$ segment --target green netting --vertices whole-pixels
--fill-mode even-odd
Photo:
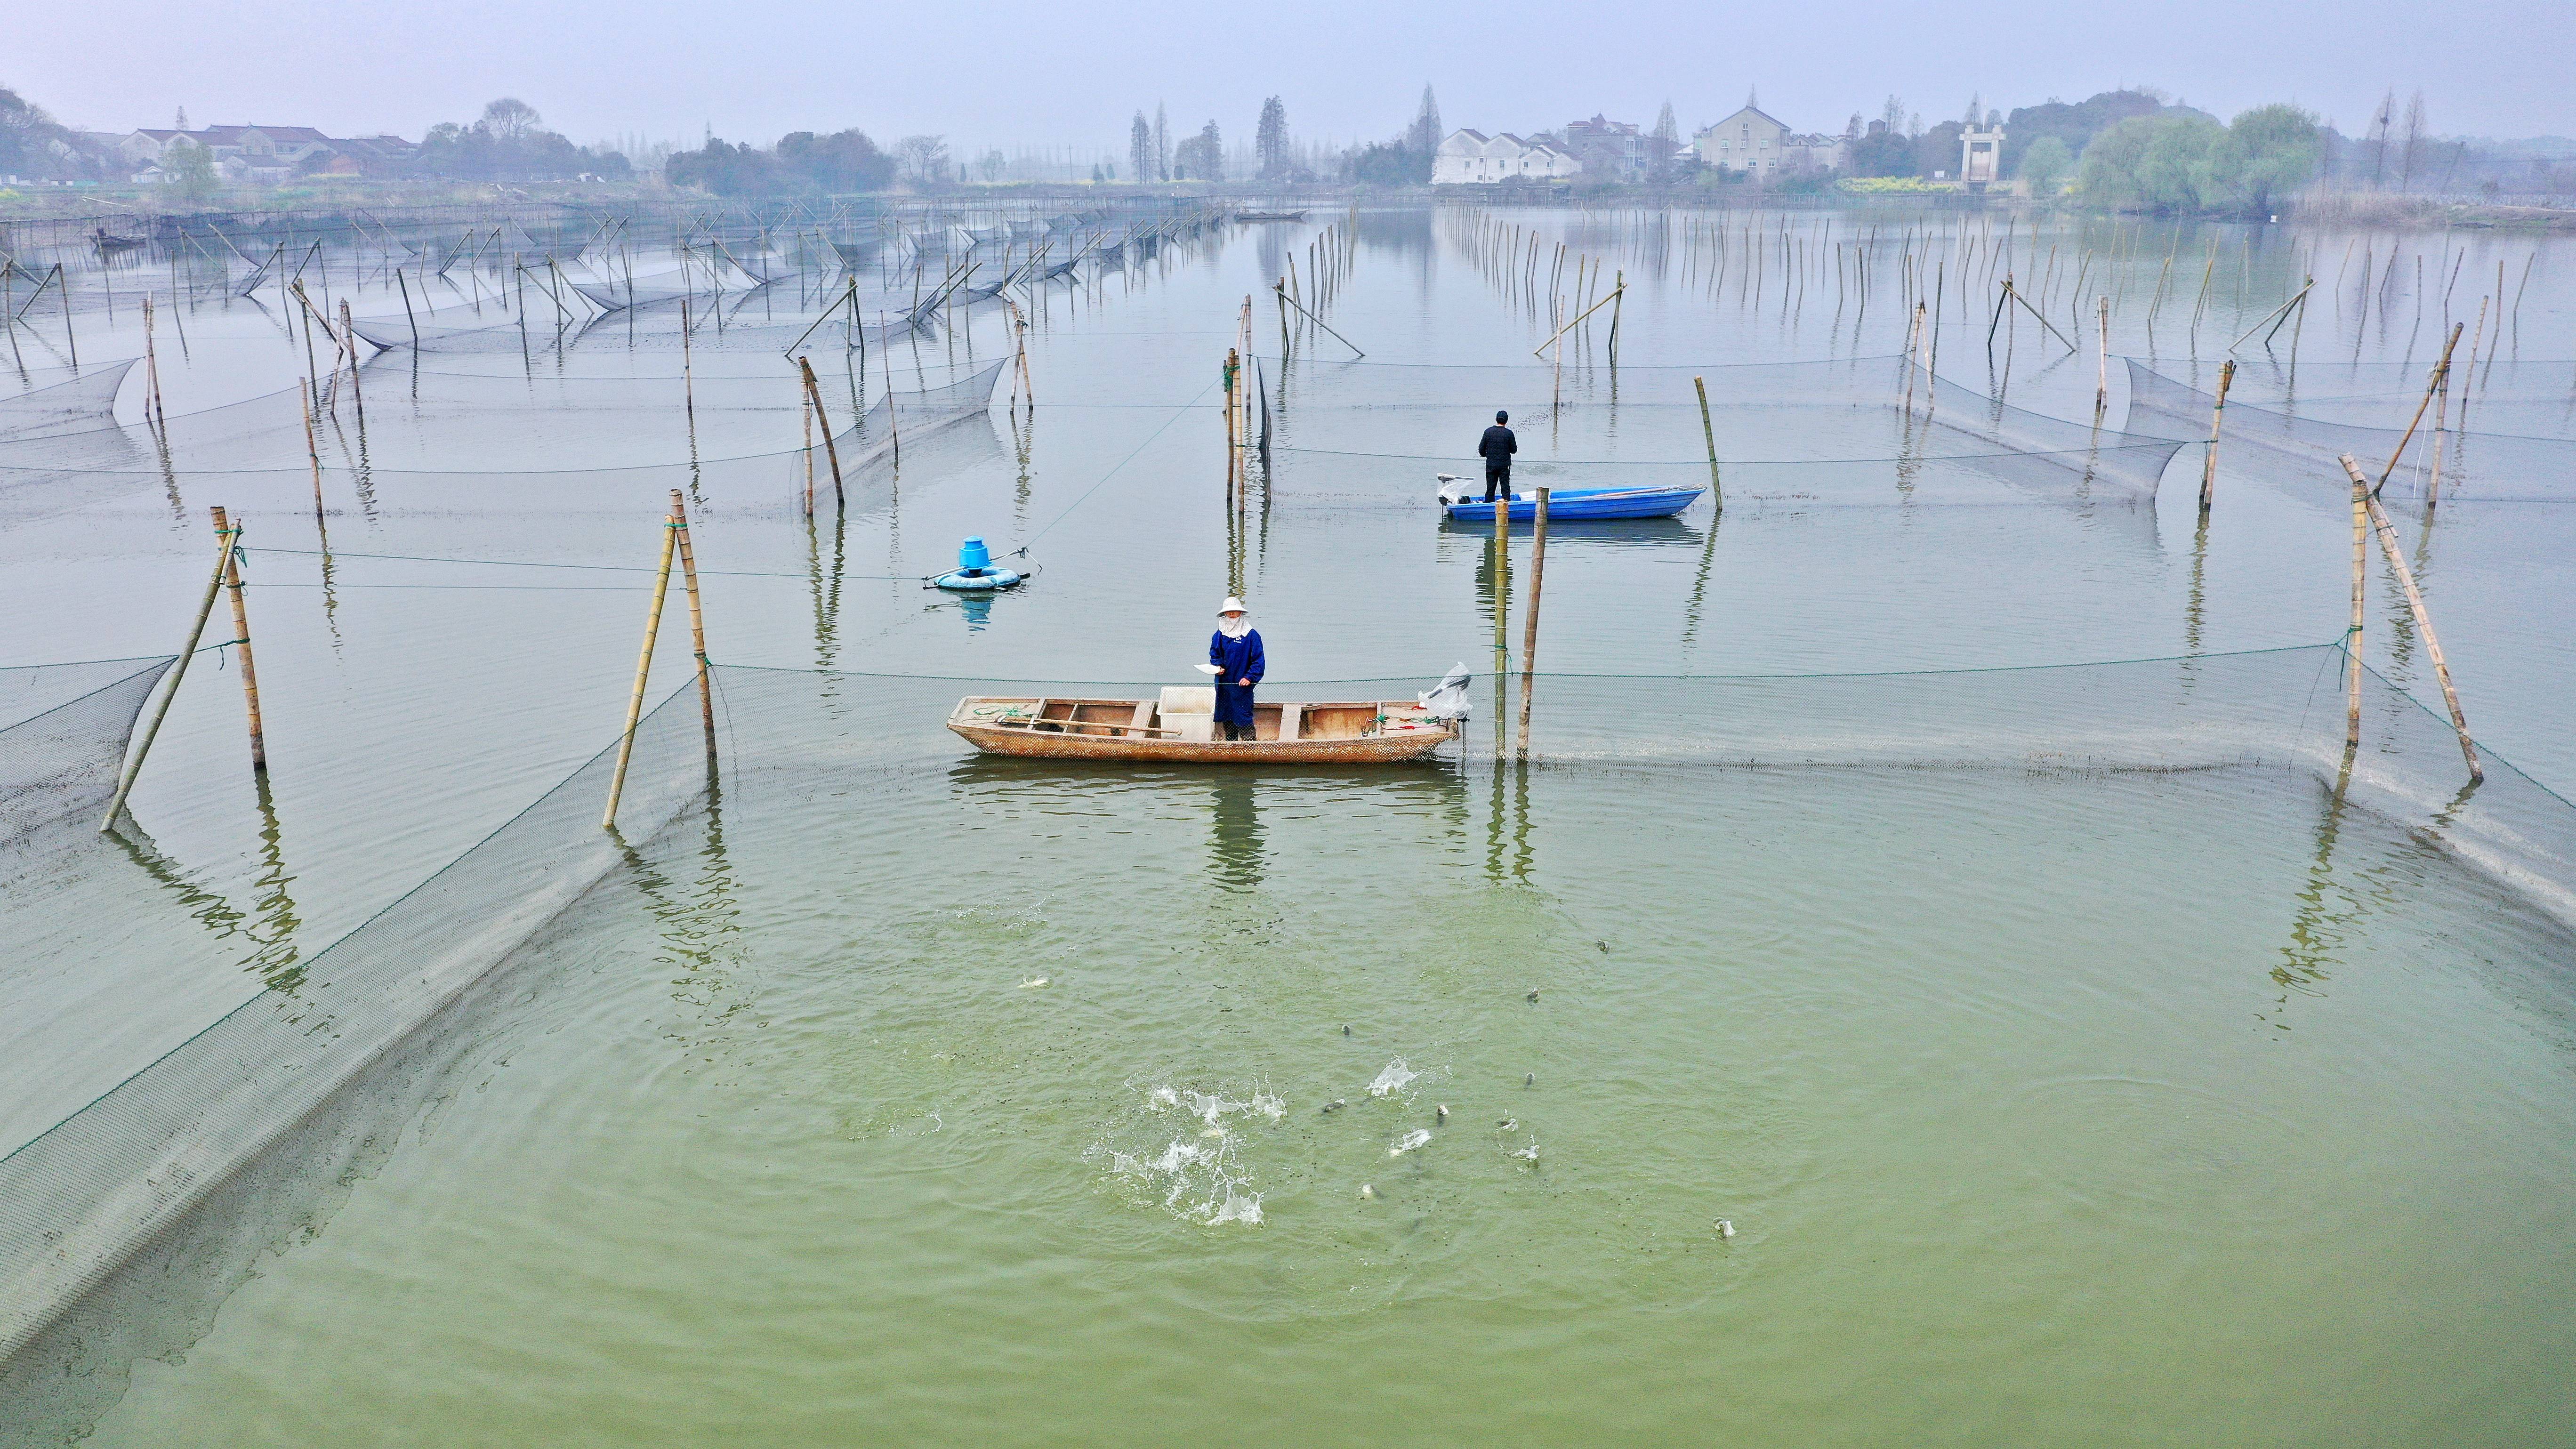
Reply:
[[[2431,488],[2436,418],[2428,413],[2409,441],[2406,424],[2416,409],[2393,401],[2383,414],[2392,425],[2363,425],[2344,416],[2318,417],[2230,400],[2224,416],[2220,450],[2262,457],[2290,476],[2314,479],[2320,487],[2340,491],[2349,487],[2338,455],[2351,452],[2374,480],[2406,442],[2405,461],[2388,485],[2401,491],[2421,492]],[[2440,492],[2447,498],[2477,501],[2560,501],[2576,496],[2576,439],[2495,432],[2486,409],[2454,399],[2452,418],[2475,414],[2467,431],[2445,431],[2438,440],[2441,462]],[[2217,398],[2132,359],[2127,364],[2130,382],[2129,426],[2136,430],[2206,436]],[[2469,393],[2468,371],[2462,370],[2458,391]]]
[[[112,795],[137,712],[174,658],[159,657],[0,668],[0,845],[6,845],[56,820],[102,810]]]

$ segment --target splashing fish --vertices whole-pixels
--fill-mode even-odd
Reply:
[[[1372,1080],[1367,1089],[1372,1097],[1384,1098],[1417,1078],[1418,1074],[1409,1069],[1403,1059],[1399,1058],[1393,1061]]]
[[[1431,1140],[1432,1134],[1428,1129],[1413,1129],[1402,1136],[1390,1147],[1389,1157],[1399,1156],[1417,1149],[1425,1145]]]

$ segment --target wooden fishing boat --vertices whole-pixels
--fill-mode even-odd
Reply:
[[[1592,520],[1671,517],[1689,507],[1705,490],[1694,488],[1633,488],[1625,489],[1551,489],[1549,515],[1551,523]],[[1494,516],[1494,504],[1479,500],[1444,504],[1448,518],[1464,522],[1480,521],[1490,525]],[[1533,492],[1516,493],[1509,507],[1509,522],[1533,522],[1537,503]]]
[[[1235,219],[1238,223],[1251,224],[1282,222],[1302,222],[1308,214],[1302,210],[1292,211],[1248,211],[1237,213]]]
[[[1422,758],[1457,736],[1447,721],[1429,715],[1415,701],[1256,702],[1254,740],[1225,742],[1213,725],[1214,689],[1201,686],[1165,688],[1159,698],[1121,699],[1082,697],[965,697],[945,724],[981,751],[996,754],[1078,760],[1261,765],[1344,765],[1390,763]]]

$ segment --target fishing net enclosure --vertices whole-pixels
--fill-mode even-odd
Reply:
[[[174,660],[162,657],[0,668],[0,846],[8,846],[57,821],[102,812],[113,794],[138,711]]]
[[[1805,363],[1739,364],[1702,368],[1517,365],[1476,367],[1297,360],[1281,366],[1277,389],[1260,394],[1276,476],[1290,494],[1310,488],[1340,496],[1366,496],[1394,476],[1404,492],[1427,465],[1464,473],[1480,465],[1471,448],[1495,411],[1507,411],[1522,444],[1514,475],[1552,486],[1690,487],[1708,480],[1711,450],[1730,496],[1779,497],[1846,503],[2150,503],[2173,456],[2193,444],[2166,433],[2140,433],[2054,417],[1993,399],[1896,356]],[[1456,453],[1423,452],[1425,439],[1453,440]]]
[[[2495,432],[2484,407],[2437,400],[2436,406],[2477,413],[2469,430],[2453,427],[2436,438],[2436,417],[2429,412],[2417,428],[2390,487],[2419,494],[2433,486],[2432,459],[2440,449],[2442,494],[2458,499],[2497,501],[2564,501],[2576,497],[2576,439]],[[2222,456],[2237,448],[2267,460],[2278,473],[2314,478],[2321,486],[2341,490],[2349,485],[2337,457],[2349,452],[2375,477],[2408,436],[2405,427],[2374,426],[2249,404],[2232,395],[2225,411],[2220,444]],[[2136,359],[2128,359],[2130,429],[2179,436],[2195,430],[2205,439],[2217,400],[2215,395],[2167,376]],[[2414,408],[2390,399],[2370,410],[2382,417],[2411,415]],[[2474,385],[2469,369],[2457,378],[2457,392],[2467,395]]]
[[[29,1344],[146,1245],[164,1240],[245,1167],[350,1092],[365,1094],[364,1076],[426,1031],[546,922],[626,857],[629,836],[647,838],[708,787],[708,747],[691,690],[650,714],[638,731],[616,833],[600,827],[615,751],[605,750],[473,849],[311,960],[296,989],[265,992],[218,1020],[0,1162],[0,1356],[14,1381],[27,1373]],[[44,734],[25,739],[29,751],[47,748]],[[305,1171],[289,1152],[288,1175]]]
[[[138,364],[133,358],[79,370],[67,369],[30,372],[27,386],[13,395],[0,398],[0,442],[92,428],[112,416],[116,398],[128,373]]]
[[[946,428],[985,415],[1007,360],[997,359],[953,382],[926,389],[888,391],[848,429],[834,436],[841,467],[847,471],[898,455],[907,437],[924,442]],[[807,460],[801,456],[796,464],[796,481],[804,479]]]
[[[310,961],[295,987],[255,997],[0,1161],[0,1389],[22,1402],[77,1399],[125,1357],[182,1342],[261,1248],[295,1232],[357,1160],[381,1151],[442,1091],[437,1075],[523,984],[527,943],[586,893],[634,879],[642,847],[719,796],[815,810],[897,773],[1041,790],[1062,763],[977,756],[940,726],[962,696],[1125,700],[1153,696],[1160,682],[977,680],[717,667],[718,762],[689,687],[652,712],[639,730],[617,833],[599,823],[614,752],[604,751],[470,851]],[[1651,774],[1675,808],[1715,809],[1743,772],[1940,772],[1966,788],[2008,790],[2033,777],[2252,774],[2289,784],[2324,832],[2367,815],[2412,842],[2413,870],[2458,870],[2510,907],[2576,930],[2576,809],[2493,757],[2473,785],[2449,726],[2377,676],[2367,676],[2360,749],[2344,749],[2343,650],[2315,647],[2079,666],[1876,675],[1741,677],[1539,675],[1531,770]],[[53,711],[91,736],[72,774],[93,793],[113,762],[105,746],[166,661],[79,666],[47,684],[55,693],[93,686]],[[1517,704],[1520,678],[1472,680],[1463,743],[1396,773],[1453,788],[1492,772],[1498,720]],[[1408,700],[1434,680],[1269,681],[1264,697],[1318,701]],[[61,749],[20,726],[5,768],[33,776]],[[1258,780],[1259,769],[1165,767],[1192,777]]]

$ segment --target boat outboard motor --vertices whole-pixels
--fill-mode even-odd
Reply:
[[[1445,507],[1480,500],[1481,495],[1470,488],[1468,479],[1462,475],[1438,474],[1437,478],[1439,485],[1437,496],[1440,503]]]
[[[1434,717],[1455,721],[1464,721],[1470,714],[1468,691],[1472,676],[1464,662],[1459,662],[1446,674],[1438,686],[1418,695],[1418,703],[1423,710]]]

